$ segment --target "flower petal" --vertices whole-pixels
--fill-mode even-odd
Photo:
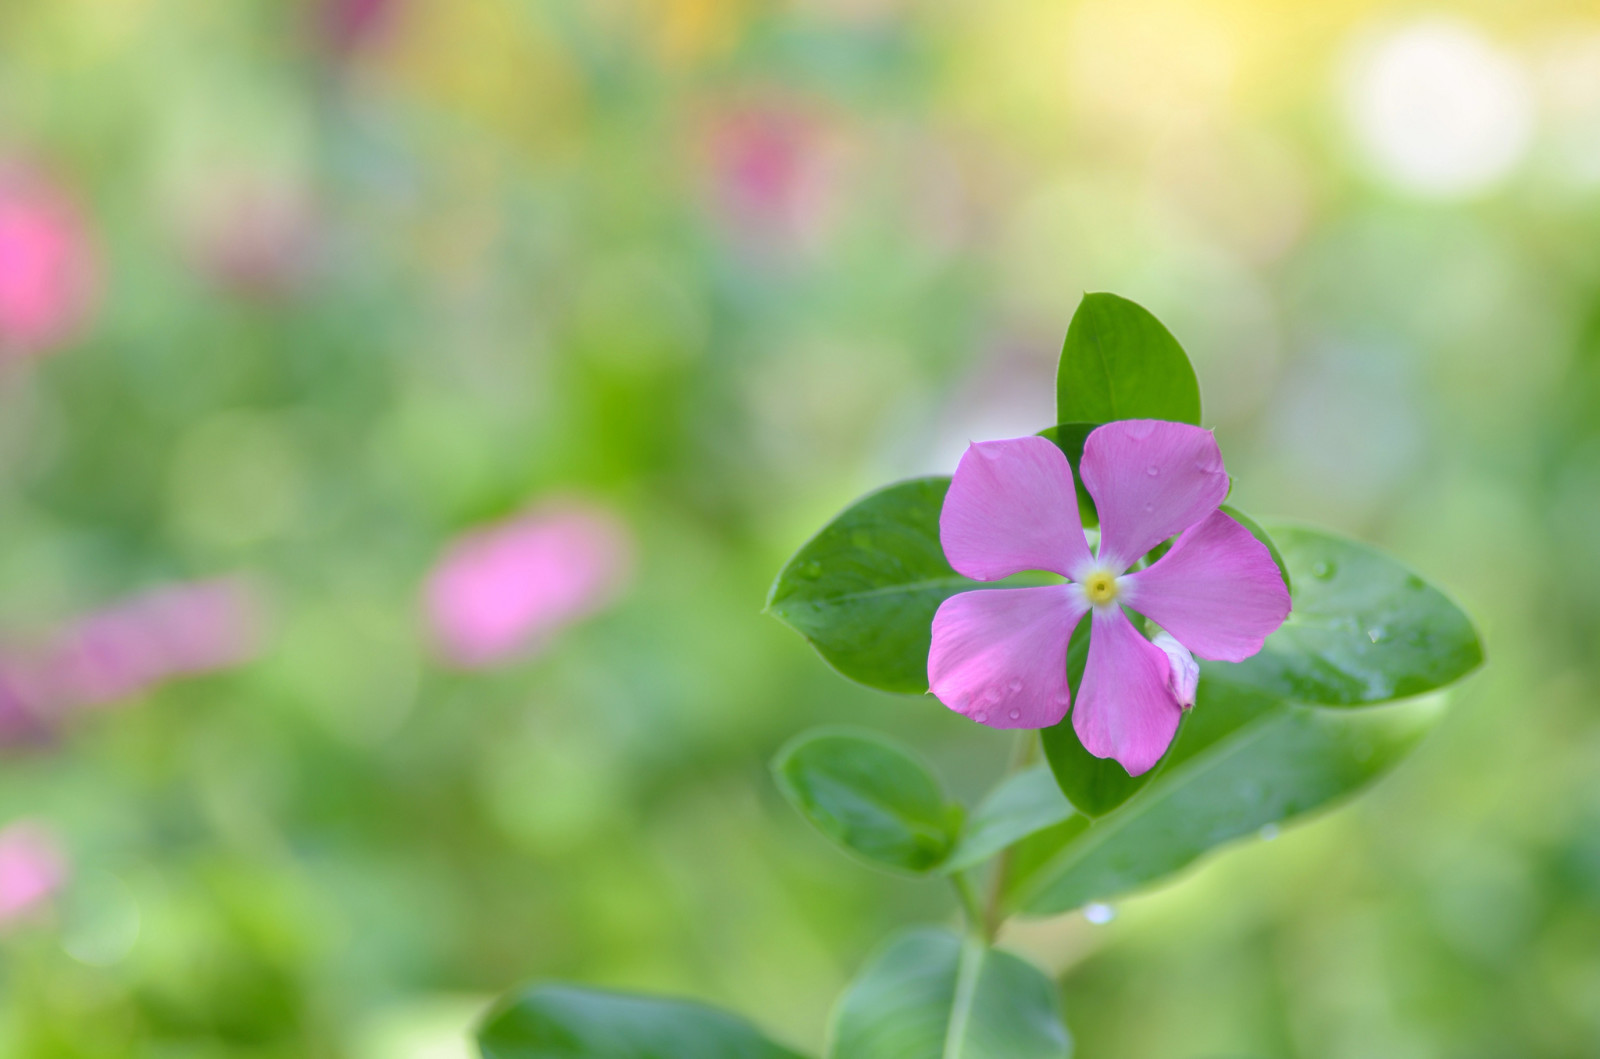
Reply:
[[[1116,759],[1133,777],[1145,773],[1161,759],[1176,733],[1182,711],[1169,686],[1169,664],[1166,653],[1145,639],[1134,627],[1120,606],[1095,607],[1085,672],[1073,718],[1074,728],[1083,746],[1096,757]]]
[[[1161,626],[1193,653],[1207,659],[1236,662],[1259,652],[1265,639],[1284,622],[1291,608],[1290,596],[1268,548],[1237,522],[1218,510],[1180,536],[1168,553],[1148,568],[1122,578],[1123,602]]]
[[[1169,633],[1162,631],[1151,637],[1151,643],[1166,654],[1169,665],[1168,686],[1179,706],[1185,710],[1194,706],[1200,671],[1199,666],[1191,653]]]
[[[960,574],[988,582],[1028,570],[1049,570],[1067,577],[1084,570],[1092,561],[1082,529],[1070,463],[1053,442],[1038,436],[971,444],[959,462],[940,515],[940,537],[947,559]]]
[[[1066,667],[1067,648],[1073,631],[1089,607],[1077,585],[1056,585],[1031,588],[969,591],[951,597],[941,604],[933,622],[928,668],[930,690],[943,704],[975,721],[997,728],[1043,728],[1059,723],[1071,704]]]
[[[1217,444],[1211,432],[1191,425],[1157,420],[1124,420],[1103,425],[1088,434],[1080,467],[1085,486],[1095,501],[1101,526],[1100,563],[1120,573],[1160,542],[1188,528],[1216,509],[1226,496],[1229,482]]]

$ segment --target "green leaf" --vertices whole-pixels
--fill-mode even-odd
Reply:
[[[1088,435],[1101,424],[1089,422],[1059,423],[1040,431],[1038,436],[1044,437],[1056,444],[1068,458],[1073,475],[1081,523],[1091,529],[1099,525],[1094,500],[1083,483],[1080,467],[1083,451]]]
[[[1458,606],[1400,563],[1367,546],[1322,532],[1298,528],[1273,528],[1273,534],[1293,579],[1293,609],[1286,623],[1268,639],[1262,651],[1241,663],[1203,663],[1204,671],[1213,678],[1257,688],[1296,702],[1343,706],[1368,705],[1421,694],[1449,685],[1477,667],[1483,660],[1482,646],[1471,622]]]
[[[1104,292],[1085,294],[1068,328],[1058,370],[1057,387],[1058,423],[1105,423],[1121,419],[1148,418],[1200,424],[1201,405],[1199,389],[1193,368],[1179,343],[1151,313],[1131,301]]]
[[[846,677],[885,691],[926,693],[932,618],[941,602],[955,593],[986,586],[957,574],[946,562],[939,538],[938,520],[949,478],[935,477],[904,481],[871,494],[851,506],[800,549],[779,574],[768,597],[768,610],[809,640],[826,661]]]
[[[1440,716],[1442,703],[1434,699],[1358,711],[1322,709],[1288,704],[1267,695],[1203,678],[1196,707],[1173,748],[1162,774],[1138,798],[1087,828],[1071,828],[1072,820],[1018,845],[1008,880],[1007,904],[1024,914],[1042,915],[1070,910],[1092,900],[1111,898],[1173,874],[1218,845],[1318,809],[1352,793],[1387,771],[1412,750]]]
[[[800,813],[829,838],[876,866],[916,873],[930,871],[949,853],[960,823],[961,807],[947,799],[933,773],[906,749],[875,733],[838,729],[824,729],[802,734],[783,748],[772,765],[780,789]]]
[[[1222,504],[1220,510],[1236,521],[1259,541],[1266,546],[1287,586],[1293,592],[1293,582],[1287,564],[1270,534],[1251,518],[1231,505]]]
[[[1073,808],[1063,795],[1048,767],[1040,765],[1011,775],[993,790],[972,816],[962,831],[954,850],[940,866],[940,870],[947,873],[964,870],[981,863],[1018,841],[1036,832],[1061,823],[1073,815]]]
[[[1096,757],[1084,748],[1073,726],[1071,712],[1061,722],[1041,731],[1041,743],[1048,763],[1062,792],[1076,810],[1090,817],[1104,816],[1130,799],[1157,775],[1164,765],[1164,761],[1139,776],[1130,776],[1124,767],[1113,759]],[[1074,631],[1068,650],[1067,665],[1069,687],[1081,689],[1092,623],[1083,620]]]
[[[489,1012],[477,1033],[478,1044],[485,1059],[756,1059],[801,1059],[799,1054],[770,1041],[744,1019],[692,1001],[614,993],[562,985],[538,985],[506,997]]]
[[[841,998],[834,1016],[828,1059],[1065,1059],[1072,1053],[1071,1039],[1061,1018],[1055,985],[1043,973],[1025,961],[971,939],[965,942],[946,930],[922,929],[901,934],[879,952]]]

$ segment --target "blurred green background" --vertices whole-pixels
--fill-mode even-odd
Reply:
[[[241,577],[260,611],[248,661],[148,674],[135,690],[42,715],[20,660],[0,771],[0,823],[49,846],[48,887],[8,915],[0,877],[0,1055],[21,1057],[460,1059],[467,1024],[494,993],[547,977],[699,996],[746,1012],[791,1044],[816,1049],[833,996],[890,928],[952,913],[938,884],[878,877],[834,852],[780,803],[763,764],[786,737],[815,722],[849,720],[910,738],[971,798],[1002,769],[1009,742],[938,707],[849,686],[760,608],[782,560],[849,499],[898,476],[949,470],[968,440],[1026,434],[1052,422],[1054,357],[1081,292],[1113,289],[1154,310],[1189,348],[1244,510],[1322,524],[1378,542],[1457,595],[1482,624],[1491,659],[1423,750],[1351,809],[1224,854],[1096,926],[1078,916],[1013,926],[1006,941],[1061,975],[1064,1007],[1085,1059],[1455,1059],[1600,1055],[1600,213],[1600,15],[1583,0],[1415,4],[1375,0],[340,0],[7,0],[0,8],[0,154],[77,213],[84,272],[67,329],[0,354],[0,646],[24,661],[90,616],[166,584]],[[611,511],[637,553],[619,593],[595,614],[492,666],[453,666],[431,642],[424,585],[457,535],[550,501]]]

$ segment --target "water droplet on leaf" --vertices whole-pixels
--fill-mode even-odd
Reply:
[[[1093,902],[1084,906],[1083,911],[1084,918],[1091,924],[1102,925],[1110,922],[1115,916],[1115,911],[1110,905],[1099,902]]]
[[[1367,635],[1370,641],[1375,644],[1383,641],[1387,636],[1387,630],[1381,626],[1377,626],[1367,631]]]
[[[822,567],[820,563],[816,561],[810,561],[803,565],[799,572],[801,576],[807,579],[815,579],[821,576],[822,571]]]
[[[1261,827],[1258,832],[1259,838],[1263,841],[1271,841],[1277,837],[1280,832],[1279,827],[1275,824],[1270,823]]]
[[[1336,571],[1336,565],[1327,561],[1319,561],[1313,567],[1313,575],[1317,578],[1323,580],[1327,580],[1332,578]]]

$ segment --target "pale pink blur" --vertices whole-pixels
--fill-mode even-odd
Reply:
[[[10,824],[0,831],[0,926],[9,924],[39,907],[64,885],[68,877],[68,864],[54,833],[42,825],[24,821]]]
[[[82,215],[66,193],[36,172],[20,166],[0,164],[0,356],[46,353],[72,340],[85,328],[94,298],[96,279],[95,256]]]
[[[167,680],[237,667],[257,655],[261,638],[260,607],[246,582],[232,577],[170,585],[150,590],[84,616],[63,629],[45,653],[40,678],[48,696],[65,706],[90,706],[134,697]]]
[[[841,143],[822,118],[799,106],[779,103],[748,105],[716,115],[709,124],[707,139],[710,189],[716,213],[733,234],[748,245],[807,250],[820,241],[829,225],[841,179]]]
[[[457,666],[473,668],[489,666],[542,649],[557,631],[605,607],[622,591],[630,578],[634,547],[629,529],[613,512],[591,504],[565,501],[546,504],[510,520],[468,533],[452,544],[431,573],[426,589],[426,602],[433,638],[442,655]]]
[[[345,55],[373,42],[389,31],[396,16],[400,0],[322,0],[317,10],[318,25],[316,29],[323,46],[336,54]]]
[[[248,297],[270,299],[290,294],[302,286],[311,272],[317,246],[317,218],[310,188],[281,177],[216,174],[202,186],[189,191],[179,205],[181,233],[188,256],[198,270],[223,289]]]

